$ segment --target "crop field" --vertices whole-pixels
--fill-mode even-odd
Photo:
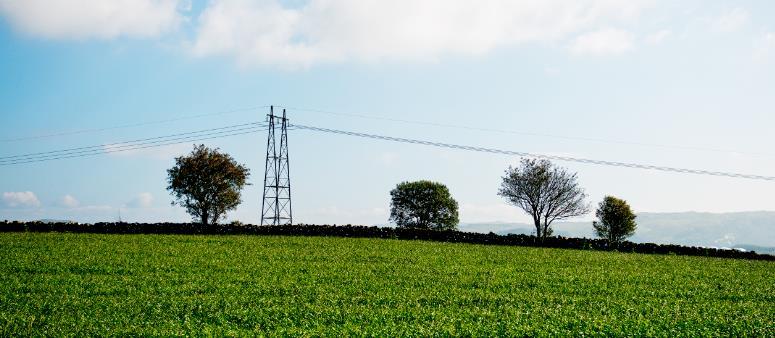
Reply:
[[[262,236],[118,235],[42,233],[4,233],[0,235],[0,336],[17,335],[302,335],[306,336],[329,335],[568,335],[709,336],[775,336],[775,262],[727,259],[461,244],[401,240]]]

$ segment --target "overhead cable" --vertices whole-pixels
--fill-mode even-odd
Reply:
[[[422,121],[402,119],[379,116],[338,112],[324,110],[292,107],[280,106],[275,106],[290,110],[297,111],[327,114],[331,115],[393,122],[447,128],[461,129],[475,131],[541,137],[579,141],[613,144],[629,145],[670,149],[711,152],[724,153],[744,154],[748,155],[773,157],[775,154],[756,152],[741,151],[730,149],[723,149],[695,146],[647,143],[618,140],[613,140],[594,138],[551,134],[531,132],[479,127],[468,125],[461,125]]]
[[[119,129],[166,123],[199,118],[229,114],[260,109],[270,107],[267,105],[262,106],[258,106],[228,110],[219,112],[179,117],[175,118],[160,120],[121,125],[101,128],[87,129],[73,131],[53,133],[49,134],[0,139],[0,143],[9,142],[14,142],[37,139],[49,138],[53,137],[98,132]]]
[[[565,156],[540,154],[525,152],[461,145],[428,141],[396,137],[340,130],[295,124],[292,125],[297,129],[302,129],[351,136],[384,140],[398,142],[424,145],[480,152],[501,154],[535,158],[539,158],[562,161],[600,165],[632,168],[689,174],[716,176],[760,180],[775,181],[775,177],[769,176],[754,175],[726,172],[671,167],[632,163],[589,159]]]
[[[248,130],[237,132],[221,133],[215,136],[201,137],[206,135],[200,135],[194,136],[185,140],[175,140],[177,141],[163,140],[156,141],[145,145],[128,147],[113,149],[109,148],[103,149],[96,149],[89,153],[73,154],[65,154],[58,156],[35,159],[17,159],[14,161],[0,163],[0,166],[23,164],[71,158],[75,158],[98,155],[121,152],[157,147],[193,142],[249,134],[261,131],[266,130],[265,126],[257,128],[248,128]]]
[[[95,149],[118,148],[135,145],[139,145],[161,141],[167,141],[205,136],[213,134],[225,133],[263,127],[266,125],[258,122],[252,122],[250,123],[240,124],[217,128],[213,128],[183,133],[140,139],[104,144],[58,150],[0,157],[0,163],[9,161],[13,161],[21,159],[29,159],[56,156],[73,153],[82,153],[91,151]]]

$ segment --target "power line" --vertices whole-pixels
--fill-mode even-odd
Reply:
[[[609,140],[603,139],[571,136],[509,130],[440,123],[433,122],[412,120],[391,118],[387,117],[348,113],[314,109],[280,106],[275,106],[291,110],[326,114],[332,115],[393,122],[429,126],[498,133],[542,137],[570,140],[601,143],[629,145],[660,148],[723,153],[743,154],[748,155],[773,157],[775,154],[755,152],[750,152],[726,149],[721,149],[704,147],[647,143],[617,140]]]
[[[14,162],[4,163],[0,163],[0,166],[20,164],[31,163],[62,159],[83,157],[97,155],[128,151],[135,150],[179,144],[213,139],[232,136],[243,135],[265,130],[265,128],[257,128],[252,130],[215,136],[191,139],[180,141],[169,142],[165,141],[156,141],[159,143],[154,143],[149,145],[111,150],[95,150],[94,152],[83,154],[67,155],[49,158],[28,160],[21,159]]]
[[[281,108],[298,111],[319,113],[332,115],[411,124],[478,131],[552,138],[579,141],[652,147],[672,149],[741,154],[771,157],[775,154],[756,152],[741,151],[729,149],[722,149],[705,147],[649,143],[581,137],[500,129],[469,126],[393,118],[361,114],[347,113],[316,109],[282,106],[275,106]],[[15,142],[19,141],[96,132],[171,122],[254,110],[269,107],[268,105],[229,110],[220,112],[187,116],[176,118],[101,128],[78,130],[76,131],[7,139],[0,139],[0,142]]]
[[[145,144],[141,142],[154,140],[163,141],[169,141],[177,139],[182,139],[209,135],[213,134],[224,133],[243,130],[265,126],[266,125],[258,122],[247,123],[228,126],[217,128],[213,128],[183,133],[127,141],[105,144],[81,147],[51,151],[25,154],[0,157],[0,163],[22,159],[41,158],[61,155],[71,153],[82,153],[92,151],[93,149],[118,148],[129,146]],[[190,136],[178,137],[184,135]]]
[[[609,161],[588,159],[564,156],[537,154],[532,153],[497,149],[452,144],[420,140],[379,135],[317,127],[294,124],[294,128],[344,135],[400,142],[472,151],[529,157],[590,164],[632,168],[670,172],[689,174],[704,175],[760,180],[775,181],[775,177],[724,172],[692,169],[679,168],[622,162]]]
[[[194,139],[200,138],[205,136],[220,135],[241,131],[248,130],[255,131],[259,130],[259,127],[250,127],[248,128],[232,129],[232,130],[201,134],[175,138],[153,141],[115,146],[104,146],[101,148],[71,152],[67,152],[47,155],[26,157],[12,160],[0,160],[0,164],[6,162],[23,161],[40,159],[44,159],[63,156],[90,153],[97,151],[98,152],[102,149],[113,151],[117,151],[123,148],[131,148],[143,145],[152,144],[156,144],[164,142],[179,141],[183,141],[187,142]]]
[[[89,133],[99,132],[118,129],[135,127],[180,121],[205,117],[222,115],[259,109],[270,107],[265,105],[266,106],[258,106],[228,110],[219,112],[187,116],[169,119],[152,121],[114,126],[101,128],[87,129],[73,131],[31,136],[4,139],[0,139],[1,143],[10,142],[14,142],[37,139],[49,138],[53,137]]]
[[[252,122],[217,128],[213,128],[196,131],[114,143],[19,155],[0,157],[0,166],[38,162],[103,154],[198,141],[230,136],[242,135],[265,129],[266,125],[259,122]],[[691,174],[774,181],[775,177],[771,176],[754,175],[726,172],[671,167],[632,163],[589,159],[565,156],[537,154],[532,153],[452,144],[412,139],[340,130],[295,124],[289,126],[289,130],[299,129],[399,142],[473,151],[549,159],[562,161],[632,168]]]
[[[108,150],[104,149],[96,149],[91,153],[65,155],[40,159],[34,159],[30,160],[20,159],[12,162],[0,163],[0,166],[2,166],[40,162],[54,160],[73,158],[77,158],[98,155],[120,152],[150,148],[200,141],[226,137],[242,135],[253,133],[260,131],[266,130],[265,127],[250,128],[250,130],[225,134],[214,136],[188,139],[184,141],[179,141],[159,140],[143,146]],[[198,135],[195,137],[204,136],[202,135]]]

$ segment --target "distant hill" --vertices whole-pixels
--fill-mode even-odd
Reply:
[[[631,240],[635,242],[650,242],[664,244],[670,243],[686,245],[716,247],[737,247],[760,252],[775,252],[775,212],[763,211],[759,212],[711,213],[688,212],[676,213],[642,213],[637,215],[638,228]],[[484,232],[492,232],[500,234],[529,234],[533,232],[533,225],[523,223],[473,223],[459,225],[461,231]],[[556,234],[562,236],[585,237],[593,237],[591,222],[560,222],[553,225]]]
[[[35,221],[35,222],[48,223],[74,223],[74,221],[68,220],[47,219],[40,219]]]
[[[765,254],[775,255],[775,247],[769,247],[753,245],[745,244],[735,244],[734,247],[736,248],[740,248],[744,249],[748,251],[754,251],[758,253]]]

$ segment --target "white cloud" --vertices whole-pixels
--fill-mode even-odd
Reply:
[[[69,194],[62,197],[61,204],[64,206],[70,208],[74,208],[79,207],[80,203],[76,198]]]
[[[613,28],[604,28],[599,30],[583,34],[579,36],[571,43],[570,48],[571,52],[578,55],[615,55],[624,53],[633,49],[633,37],[631,33],[625,30]]]
[[[304,67],[321,63],[353,61],[364,62],[414,60],[433,61],[446,54],[481,55],[498,48],[530,43],[555,44],[581,32],[605,25],[631,21],[652,1],[648,0],[617,1],[613,0],[581,0],[570,2],[562,0],[495,0],[483,2],[472,0],[383,1],[379,0],[311,0],[291,6],[280,0],[211,0],[197,18],[190,18],[191,0],[0,0],[0,11],[16,29],[31,35],[56,39],[112,39],[120,37],[155,38],[173,32],[184,22],[191,20],[195,31],[191,41],[186,44],[195,56],[221,55],[236,59],[241,65],[278,65],[291,68]]]
[[[749,12],[742,8],[734,8],[725,13],[717,18],[712,22],[712,27],[715,31],[722,32],[733,32],[738,30],[745,26],[749,21]]]
[[[131,37],[156,37],[174,30],[183,19],[177,8],[185,8],[185,3],[178,0],[24,0],[0,0],[0,13],[6,16],[14,27],[22,32],[41,37],[59,39],[84,39],[89,38],[110,39],[122,36]]]
[[[151,193],[145,192],[137,195],[137,196],[127,203],[127,206],[131,208],[148,208],[152,206],[153,202],[153,197]]]
[[[646,43],[651,45],[655,45],[659,44],[672,35],[672,31],[665,29],[663,29],[647,36],[646,35],[645,41]]]
[[[205,9],[198,19],[198,31],[192,45],[193,52],[198,56],[221,55],[233,57],[245,65],[281,65],[289,67],[303,67],[318,63],[352,60],[370,62],[385,60],[434,60],[445,54],[479,55],[500,47],[533,42],[548,43],[560,41],[580,31],[593,28],[607,22],[619,22],[637,17],[646,2],[642,1],[581,0],[572,2],[556,0],[530,0],[516,1],[432,0],[419,2],[408,0],[381,1],[373,0],[343,0],[339,1],[311,0],[304,6],[297,8],[283,7],[277,0],[215,0]]]
[[[19,207],[39,207],[41,203],[33,192],[27,191],[25,192],[4,192],[2,198],[5,205],[12,208]]]

